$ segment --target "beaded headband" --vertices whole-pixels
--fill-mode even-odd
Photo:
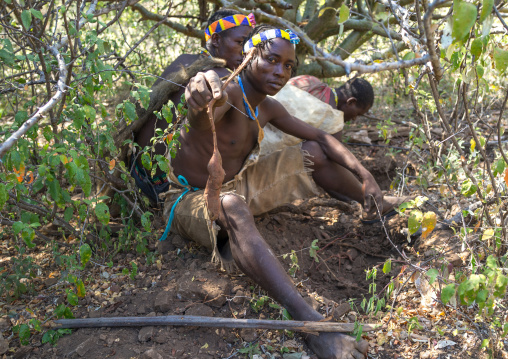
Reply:
[[[237,14],[225,17],[214,22],[205,30],[205,41],[208,41],[214,33],[218,33],[225,30],[235,27],[240,26],[249,26],[254,27],[255,23],[254,13],[250,13],[250,14],[246,16],[241,14]]]
[[[295,33],[288,29],[284,30],[278,29],[270,29],[255,35],[245,43],[243,51],[245,54],[249,52],[249,50],[256,46],[262,42],[273,39],[277,38],[281,38],[289,41],[294,45],[299,43],[300,39]]]

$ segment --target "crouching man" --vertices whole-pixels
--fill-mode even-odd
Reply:
[[[382,208],[382,194],[371,174],[332,136],[292,117],[281,104],[266,95],[275,95],[288,81],[296,64],[295,48],[298,38],[292,32],[261,25],[254,29],[244,47],[245,54],[254,47],[254,58],[241,74],[222,91],[220,78],[229,74],[227,70],[221,69],[200,73],[189,82],[185,94],[189,109],[187,117],[190,130],[181,132],[181,145],[171,162],[168,177],[172,183],[166,197],[165,212],[168,223],[165,234],[170,230],[210,248],[213,253],[212,257],[220,262],[225,270],[235,265],[252,280],[266,290],[270,296],[283,305],[296,321],[319,321],[325,319],[302,298],[284,269],[255,226],[254,216],[299,198],[307,198],[319,194],[321,188],[331,193],[338,191],[342,185],[337,167],[343,166],[361,178],[365,203],[369,210],[377,205]],[[220,103],[215,109],[215,122],[218,144],[226,174],[221,193],[221,206],[218,219],[212,223],[205,203],[204,190],[208,177],[207,165],[213,153],[212,133],[206,107],[213,97]],[[353,338],[339,333],[323,333],[318,336],[306,334],[305,339],[310,348],[321,358],[365,358],[368,346],[366,341],[356,342]],[[267,122],[287,133],[306,140],[303,144],[285,148],[265,156],[259,156],[259,134]]]

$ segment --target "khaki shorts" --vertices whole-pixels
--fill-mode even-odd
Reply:
[[[309,167],[312,163],[308,154],[303,151],[300,144],[285,148],[265,156],[258,156],[258,149],[250,155],[239,174],[232,180],[223,185],[221,195],[232,194],[241,196],[247,204],[253,215],[258,215],[298,199],[313,197],[321,193],[319,188],[312,179],[311,171]],[[176,206],[171,231],[184,237],[192,240],[212,250],[212,261],[220,261],[222,269],[231,270],[232,259],[219,252],[217,245],[217,234],[220,227],[215,223],[211,223],[206,206],[203,188],[199,190],[187,192]],[[166,221],[174,204],[183,191],[181,188],[174,189],[174,185],[166,195],[164,214]],[[174,184],[177,180],[173,172],[168,175]]]

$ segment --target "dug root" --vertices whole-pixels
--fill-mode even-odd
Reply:
[[[165,233],[171,231],[207,247],[212,251],[212,260],[219,262],[226,271],[236,267],[265,290],[273,298],[285,307],[296,321],[321,321],[325,318],[303,299],[287,273],[255,226],[254,216],[294,200],[312,197],[325,191],[331,194],[342,186],[339,167],[345,167],[361,179],[365,206],[369,209],[375,206],[382,207],[382,194],[373,177],[340,142],[330,135],[291,116],[279,102],[272,98],[287,83],[296,64],[295,45],[300,39],[290,31],[263,25],[255,28],[244,44],[244,52],[254,51],[254,57],[238,77],[222,90],[221,78],[230,74],[223,68],[196,74],[186,87],[185,95],[188,106],[188,132],[182,130],[180,140],[181,145],[171,162],[168,177],[171,185],[165,199],[164,215],[168,222]],[[320,358],[365,358],[369,343],[338,333],[325,333],[318,335],[307,334],[304,338],[311,349]],[[218,148],[221,155],[225,177],[220,192],[219,218],[211,222],[204,191],[209,175],[207,167],[214,150],[213,138],[207,108],[212,98],[217,101],[214,117]],[[263,156],[259,155],[262,128],[269,123],[284,132],[303,139],[303,143]]]

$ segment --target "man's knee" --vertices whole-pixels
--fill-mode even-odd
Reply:
[[[318,142],[314,141],[305,141],[302,145],[302,149],[308,153],[311,157],[311,161],[313,162],[314,166],[315,167],[319,167],[325,164],[327,157],[323,151],[321,147]]]
[[[250,212],[246,203],[242,197],[238,195],[234,194],[227,194],[223,196],[221,201],[222,209],[226,215],[231,216],[237,215],[243,216],[250,213]]]

